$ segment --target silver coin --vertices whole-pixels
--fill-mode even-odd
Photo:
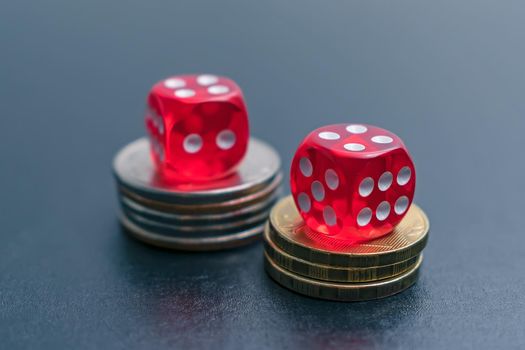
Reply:
[[[132,237],[151,245],[164,248],[191,251],[209,251],[233,248],[242,246],[253,242],[259,240],[264,229],[264,224],[258,225],[243,231],[238,232],[225,235],[206,237],[195,238],[187,237],[178,237],[168,236],[145,230],[129,220],[122,214],[120,220],[121,224]]]
[[[244,208],[267,199],[275,193],[281,191],[282,173],[279,172],[274,178],[271,183],[256,192],[232,199],[220,202],[212,203],[189,204],[189,205],[174,203],[169,203],[152,200],[138,195],[120,186],[118,190],[119,197],[126,197],[143,206],[152,209],[163,212],[171,213],[175,213],[183,215],[208,214],[214,214],[229,213],[235,210]]]
[[[222,223],[214,223],[199,225],[184,225],[162,222],[154,221],[137,214],[128,211],[124,209],[120,213],[136,225],[148,231],[156,233],[170,236],[194,238],[201,237],[207,237],[223,235],[228,235],[234,232],[242,231],[254,226],[262,224],[267,220],[269,212],[265,211],[241,220],[234,220]]]
[[[257,215],[264,212],[267,215],[269,211],[279,197],[280,192],[272,192],[270,196],[259,202],[256,202],[245,207],[235,208],[229,212],[213,213],[208,213],[202,214],[198,213],[188,214],[176,212],[171,212],[159,211],[145,206],[125,196],[121,196],[119,199],[122,209],[130,213],[135,214],[152,221],[167,224],[187,226],[189,225],[194,226],[225,224],[235,221],[250,219],[250,217]]]
[[[143,197],[164,202],[185,204],[198,203],[208,203],[224,201],[255,192],[270,183],[279,172],[280,166],[280,159],[276,151],[269,145],[264,142],[252,137],[249,142],[247,153],[236,173],[224,179],[198,184],[168,184],[157,175],[150,156],[148,139],[144,137],[129,144],[119,151],[113,162],[113,171],[118,184]]]

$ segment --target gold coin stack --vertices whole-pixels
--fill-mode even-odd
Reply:
[[[374,240],[358,244],[350,244],[340,240],[332,239],[307,227],[296,208],[291,195],[277,203],[272,210],[264,231],[265,253],[265,268],[270,277],[283,286],[298,293],[317,298],[340,301],[361,301],[381,298],[396,294],[410,287],[416,282],[423,257],[422,252],[428,240],[429,222],[424,212],[413,203],[403,219],[390,234]]]

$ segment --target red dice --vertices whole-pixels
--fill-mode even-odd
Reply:
[[[312,229],[332,237],[357,242],[380,237],[390,232],[402,219],[412,202],[415,189],[415,168],[408,151],[400,138],[391,132],[371,125],[351,124],[336,124],[322,127],[311,132],[300,145],[293,159],[291,167],[291,189],[297,208],[308,226]]]
[[[228,78],[205,74],[206,75],[188,75],[171,77],[155,84],[148,95],[147,102],[148,106],[145,118],[146,128],[150,137],[152,158],[160,174],[168,179],[185,182],[205,181],[220,178],[232,173],[245,155],[249,138],[249,129],[247,112],[241,89],[233,81]]]

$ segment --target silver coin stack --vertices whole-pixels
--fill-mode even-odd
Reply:
[[[224,179],[202,184],[167,184],[156,172],[150,156],[150,147],[147,138],[142,138],[131,143],[118,152],[113,163],[113,170],[116,181],[120,206],[119,218],[122,225],[131,236],[149,244],[166,248],[193,251],[206,251],[233,248],[253,242],[261,237],[270,209],[279,197],[282,178],[280,158],[275,150],[268,144],[252,137],[249,142],[247,153],[236,173]]]

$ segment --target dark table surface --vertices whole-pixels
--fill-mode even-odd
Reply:
[[[520,1],[181,1],[23,0],[2,2],[0,12],[0,189],[0,347],[4,349],[27,348],[321,348],[525,348],[525,235],[524,231],[525,137],[525,4]],[[220,253],[190,254],[155,249],[132,240],[121,231],[115,214],[117,205],[110,164],[116,150],[144,133],[142,115],[146,92],[154,82],[168,75],[187,72],[211,72],[230,76],[242,86],[249,105],[252,133],[276,146],[287,168],[297,144],[309,131],[324,124],[347,121],[377,124],[400,134],[411,151],[418,170],[417,202],[429,213],[432,229],[419,282],[405,293],[382,300],[358,303],[327,302],[299,296],[273,283],[263,271],[261,244]]]

